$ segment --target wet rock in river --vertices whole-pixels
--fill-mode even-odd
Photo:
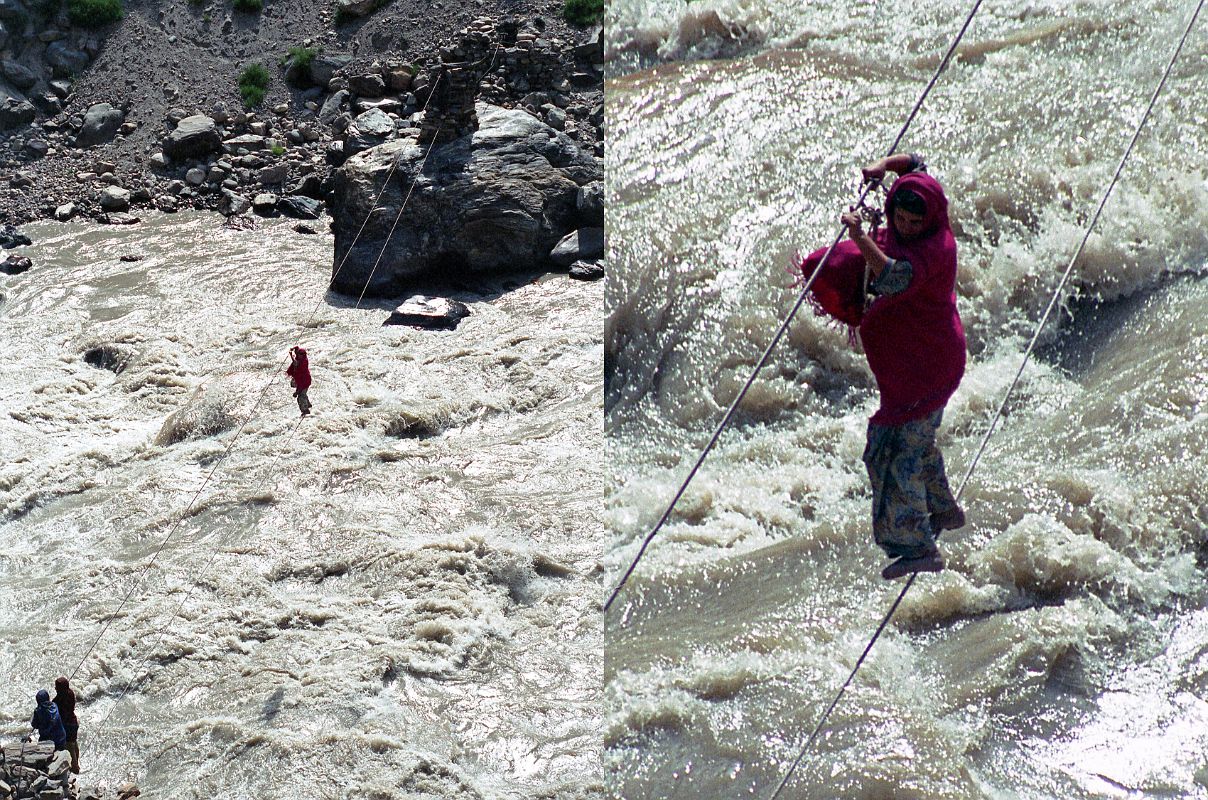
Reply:
[[[602,257],[604,253],[604,228],[582,228],[567,235],[551,250],[550,257],[553,262],[563,266],[568,266],[577,261],[590,261]]]
[[[286,216],[299,219],[318,219],[322,213],[322,205],[320,201],[305,196],[298,195],[281,198],[277,205],[278,211]]]
[[[592,281],[602,279],[605,275],[605,266],[603,262],[576,261],[571,267],[568,274],[572,278],[587,281]]]
[[[0,230],[0,247],[7,249],[11,249],[20,246],[27,246],[33,243],[27,236],[20,234],[14,226],[10,225],[5,225]]]
[[[470,315],[469,308],[463,303],[443,298],[416,295],[409,298],[396,308],[383,324],[388,325],[408,325],[431,329],[454,329],[461,320]]]
[[[28,257],[11,255],[0,264],[0,272],[10,275],[14,275],[22,273],[28,270],[32,267],[32,262]]]

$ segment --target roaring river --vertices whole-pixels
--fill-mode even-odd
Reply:
[[[228,230],[215,215],[182,212],[128,227],[43,223],[25,226],[33,270],[0,280],[0,642],[0,738],[10,742],[28,733],[34,693],[75,672],[85,788],[134,780],[148,798],[583,798],[603,796],[599,592],[603,544],[601,390],[603,286],[540,274],[456,293],[473,311],[454,332],[381,326],[393,304],[327,295],[332,236],[301,235],[282,219],[249,231]],[[310,350],[314,414],[302,420],[282,372],[294,343]]]
[[[780,797],[797,799],[1058,800],[1112,798],[1208,798],[1208,203],[1208,19],[1201,16],[1049,326],[962,498],[971,524],[942,540],[948,569],[920,577]],[[856,197],[860,166],[885,153],[972,3],[790,2],[783,0],[613,0],[609,8],[608,207],[612,266],[605,301],[606,525],[605,586],[615,586],[795,299],[792,256],[827,244],[838,234],[838,214]],[[870,539],[870,489],[861,459],[866,422],[878,403],[870,371],[846,334],[805,308],[605,620],[605,772],[614,796],[626,798],[769,798],[901,588],[878,577],[884,559]],[[922,154],[948,193],[959,252],[958,303],[969,340],[969,368],[938,435],[955,486],[966,469],[1194,8],[1196,2],[987,0],[900,148]]]

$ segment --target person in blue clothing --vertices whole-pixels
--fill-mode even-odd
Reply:
[[[36,693],[37,707],[31,720],[31,726],[38,730],[40,741],[53,740],[56,750],[65,750],[67,735],[57,707],[51,700],[48,690],[41,689]]]

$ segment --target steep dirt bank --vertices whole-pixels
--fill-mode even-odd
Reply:
[[[167,210],[186,206],[232,210],[223,190],[252,199],[259,193],[294,194],[323,199],[329,168],[341,160],[338,147],[356,116],[375,107],[390,115],[399,130],[414,126],[424,102],[424,66],[439,61],[439,48],[476,20],[492,19],[510,41],[500,45],[540,50],[562,64],[551,86],[524,78],[523,70],[506,73],[502,59],[490,90],[492,103],[527,108],[547,121],[551,114],[588,149],[602,154],[603,74],[587,41],[598,41],[599,31],[572,27],[561,16],[561,0],[476,0],[472,2],[397,0],[361,18],[338,10],[337,4],[292,0],[267,0],[261,12],[236,12],[228,2],[128,0],[124,19],[92,33],[71,24],[63,12],[41,15],[28,2],[22,23],[20,0],[1,0],[0,20],[9,34],[0,52],[0,128],[0,210],[4,222],[17,223],[57,213],[126,221],[119,215],[152,206]],[[197,114],[213,118],[223,139],[244,135],[263,137],[191,158],[159,159],[165,138],[181,118]],[[264,65],[270,75],[266,95],[246,116],[237,85],[240,72],[253,63]],[[283,60],[292,46],[314,50],[317,63],[297,87],[286,82]],[[115,108],[98,144],[78,146],[87,111],[104,102]],[[324,103],[343,89],[350,93],[321,120]],[[117,187],[130,195],[102,201],[106,187]],[[414,71],[414,86],[390,79]]]

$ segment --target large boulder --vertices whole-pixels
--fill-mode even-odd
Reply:
[[[21,90],[27,90],[33,88],[37,83],[39,77],[31,70],[15,61],[0,61],[0,73],[7,82]]]
[[[164,141],[163,150],[166,155],[174,159],[200,158],[221,151],[223,142],[215,121],[210,117],[203,115],[193,115],[182,119]]]
[[[0,20],[11,23],[14,27],[18,28],[22,27],[29,16],[27,8],[20,0],[0,0]]]
[[[350,99],[350,93],[346,90],[339,90],[328,97],[324,102],[318,115],[319,120],[325,124],[330,125],[334,120],[345,108],[348,104]]]
[[[90,106],[85,113],[82,125],[75,139],[75,147],[80,148],[88,148],[111,140],[116,134],[124,119],[123,113],[107,103],[101,103]]]
[[[324,55],[320,54],[312,59],[309,66],[310,79],[318,86],[327,87],[337,71],[347,66],[351,61],[351,56],[345,55]]]
[[[51,66],[54,76],[60,78],[68,78],[81,72],[88,66],[89,60],[87,53],[72,47],[65,41],[59,40],[48,45],[45,56],[46,63]]]
[[[416,295],[404,300],[384,322],[383,325],[405,325],[431,329],[445,329],[450,330],[456,328],[460,320],[470,315],[470,309],[463,303],[445,298]]]
[[[557,264],[568,267],[578,261],[587,261],[599,259],[604,255],[605,247],[605,238],[603,228],[582,228],[567,235],[554,247],[550,254],[551,260]]]
[[[604,189],[603,181],[580,187],[576,201],[581,223],[586,226],[603,228],[605,224]]]
[[[396,130],[395,121],[386,113],[378,109],[371,109],[355,118],[348,130],[344,145],[345,156],[350,156],[381,144],[393,136]]]
[[[523,111],[478,105],[479,131],[431,149],[411,138],[391,141],[350,158],[335,174],[331,206],[335,236],[335,263],[332,288],[358,296],[372,274],[367,294],[384,295],[424,282],[472,280],[477,276],[523,272],[552,267],[549,256],[555,245],[576,227],[578,188],[602,180],[602,164],[573,140]],[[408,195],[402,217],[398,212]]]
[[[36,117],[36,111],[33,105],[27,101],[18,99],[14,97],[4,97],[0,102],[0,131],[3,131],[28,125],[33,122]]]
[[[109,186],[102,191],[100,197],[100,205],[105,211],[116,212],[124,212],[130,209],[130,192],[119,186]]]
[[[286,216],[299,219],[318,219],[322,214],[322,205],[320,201],[309,197],[297,195],[280,198],[277,206],[278,211]]]
[[[358,17],[370,15],[376,10],[382,6],[379,0],[337,0],[337,15],[340,17]]]

